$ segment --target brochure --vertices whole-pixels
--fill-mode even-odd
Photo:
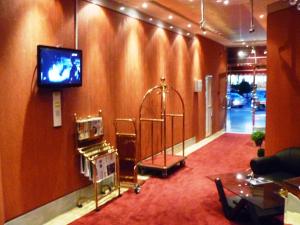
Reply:
[[[270,183],[274,182],[273,181],[265,178],[263,177],[259,177],[255,178],[250,178],[246,180],[252,185],[260,185]]]

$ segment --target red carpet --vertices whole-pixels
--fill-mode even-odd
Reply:
[[[217,225],[238,224],[229,221],[224,218],[214,183],[205,176],[220,173],[232,172],[245,169],[249,167],[250,159],[256,156],[256,148],[250,139],[250,135],[230,134],[224,134],[219,138],[190,155],[186,161],[186,167],[180,169],[165,179],[159,178],[151,178],[142,186],[142,190],[140,194],[136,194],[130,191],[126,193],[121,197],[107,204],[97,212],[94,211],[72,223],[74,225],[86,225],[90,224],[109,225],[134,225],[138,224],[157,225],[197,225]]]

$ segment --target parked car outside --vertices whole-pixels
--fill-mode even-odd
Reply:
[[[252,101],[251,106],[258,110],[265,110],[266,106],[266,90],[264,89],[258,89],[257,91],[256,89],[256,93],[252,96]]]
[[[231,107],[237,107],[242,108],[246,103],[247,102],[245,98],[239,94],[237,93],[232,93],[232,92],[227,95],[227,101],[229,109]]]

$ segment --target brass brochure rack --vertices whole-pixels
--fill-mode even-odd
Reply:
[[[104,135],[103,128],[103,120],[102,114],[100,109],[97,116],[88,116],[83,118],[79,118],[76,114],[74,114],[75,118],[76,128],[76,148],[80,155],[80,169],[82,174],[87,177],[92,181],[94,185],[95,199],[96,210],[100,209],[98,201],[102,198],[110,194],[114,191],[117,191],[117,196],[120,196],[120,186],[119,163],[119,159],[117,150],[103,139]],[[101,188],[101,193],[99,196],[99,184]],[[77,206],[80,206],[79,202]],[[106,188],[107,190],[103,189]]]

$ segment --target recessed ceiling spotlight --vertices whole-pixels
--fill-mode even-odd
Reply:
[[[153,21],[153,18],[149,18],[149,21]]]
[[[223,3],[224,5],[228,5],[229,4],[229,0],[224,0]]]
[[[123,6],[119,8],[121,9],[119,10],[124,11],[125,9],[125,7]]]
[[[168,28],[172,29],[175,27],[171,26]]]
[[[168,17],[169,20],[172,20],[173,18],[172,14],[171,16],[170,14]]]
[[[189,2],[194,2],[194,0],[189,0]]]
[[[130,17],[135,18],[139,18],[139,17],[136,11],[131,11],[129,14]]]
[[[267,55],[267,50],[265,50],[264,53],[264,55]]]
[[[262,19],[264,18],[264,14],[262,14],[258,17]]]
[[[250,45],[246,45],[247,49],[249,46]]]
[[[163,28],[165,27],[163,25],[160,21],[157,25],[158,27]]]
[[[217,3],[221,3],[223,1],[221,0],[216,0]]]
[[[145,1],[142,5],[143,8],[146,9],[148,8],[148,5]]]
[[[203,31],[203,35],[206,35],[207,33],[207,31]]]
[[[190,28],[193,26],[190,24],[188,24],[187,27]]]
[[[190,36],[190,33],[187,33],[187,36]]]

